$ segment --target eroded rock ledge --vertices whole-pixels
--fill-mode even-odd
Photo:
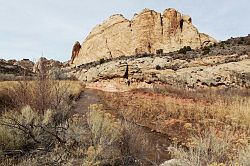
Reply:
[[[156,83],[177,86],[183,86],[191,88],[218,87],[218,88],[222,87],[229,88],[233,87],[250,88],[250,35],[246,37],[232,38],[226,41],[218,43],[211,47],[206,47],[202,49],[192,50],[185,53],[180,53],[180,51],[176,51],[171,53],[157,54],[144,54],[128,56],[123,56],[103,61],[104,62],[97,61],[81,65],[73,69],[68,73],[85,82],[91,86],[100,89],[111,89],[112,91],[131,88],[146,87],[151,87]]]

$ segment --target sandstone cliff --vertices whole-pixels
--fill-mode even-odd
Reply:
[[[162,14],[145,8],[141,13],[137,14],[130,21],[121,15],[114,15],[112,16],[101,24],[96,26],[90,33],[83,43],[79,52],[72,60],[73,64],[77,66],[86,63],[99,60],[103,58],[108,59],[118,57],[123,55],[127,56],[145,53],[155,53],[159,49],[163,49],[164,53],[175,51],[185,46],[189,46],[192,48],[198,48],[216,42],[216,40],[203,33],[199,33],[196,27],[192,23],[191,17],[184,15],[173,9],[166,9]]]

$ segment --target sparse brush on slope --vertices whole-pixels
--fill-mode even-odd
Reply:
[[[175,142],[178,146],[179,150],[183,151],[182,155],[190,157],[191,151],[196,162],[205,162],[208,164],[212,164],[214,162],[227,164],[231,162],[236,162],[240,163],[239,158],[241,151],[243,156],[247,155],[247,149],[250,133],[250,124],[249,122],[250,116],[249,112],[250,108],[250,99],[249,92],[247,89],[227,91],[219,90],[220,91],[210,90],[192,91],[174,87],[168,87],[165,92],[161,91],[161,94],[154,93],[141,90],[136,90],[132,92],[116,93],[106,93],[103,97],[108,107],[115,109],[116,113],[128,120],[140,125],[148,127],[155,131],[163,133],[169,136],[173,143]],[[208,148],[203,150],[205,154],[206,150],[212,152],[206,152],[207,156],[201,153],[199,148]],[[190,149],[193,142],[200,142],[201,143],[195,145],[194,149]],[[209,141],[215,144],[208,145]],[[225,146],[221,143],[228,143]],[[190,162],[194,160],[189,158]],[[212,161],[211,157],[215,157]],[[233,156],[233,160],[229,158]],[[179,145],[182,145],[180,149]]]

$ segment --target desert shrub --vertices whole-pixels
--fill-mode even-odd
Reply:
[[[160,65],[156,65],[156,70],[161,70],[161,66]]]
[[[221,48],[225,49],[225,43],[223,42],[221,42],[220,45]]]
[[[103,58],[102,57],[99,61],[100,65],[101,64],[105,63],[105,59]]]
[[[209,54],[210,50],[210,48],[206,46],[201,50],[203,51],[202,55],[205,55]]]
[[[182,54],[186,54],[187,51],[191,51],[192,50],[190,46],[185,46],[179,50],[178,53]]]
[[[64,163],[69,163],[72,161],[79,160],[83,161],[83,159],[86,155],[87,148],[92,145],[91,144],[90,130],[89,132],[86,121],[82,116],[77,116],[69,117],[62,112],[53,110],[46,110],[43,115],[27,106],[20,111],[10,111],[3,114],[0,120],[0,140],[1,144],[0,151],[2,155],[18,157],[19,163],[25,165],[30,162],[37,163],[37,165],[56,165]],[[0,157],[0,161],[3,162],[9,158],[4,158],[2,161]],[[17,162],[16,159],[13,161]]]
[[[188,150],[185,150],[185,148],[178,147],[170,148],[169,149],[172,154],[173,159],[174,158],[179,159],[185,163],[187,165],[193,166],[208,165],[215,165],[219,164],[226,165],[231,165],[236,162],[237,150],[241,147],[237,147],[235,143],[236,139],[235,141],[234,133],[233,131],[229,129],[224,129],[226,130],[222,133],[218,134],[215,129],[209,129],[204,132],[204,133],[192,137],[189,144]]]
[[[237,158],[236,163],[240,164],[238,165],[247,166],[250,162],[250,145],[248,144],[247,146],[239,150],[238,155],[238,160]]]
[[[243,44],[244,43],[244,39],[243,41],[241,40],[240,40],[239,39],[238,44]]]
[[[250,40],[249,38],[246,42],[246,45],[250,45]]]
[[[12,104],[12,100],[10,96],[9,96],[7,91],[0,91],[0,116],[2,112],[6,109],[11,107],[13,103]]]
[[[111,114],[103,112],[102,110],[102,106],[100,105],[91,105],[90,110],[91,110],[88,114],[88,123],[91,131],[92,139],[92,146],[89,147],[87,151],[87,157],[84,163],[86,165],[94,165],[115,163],[121,156],[121,154],[119,146],[120,142],[122,139],[122,133],[123,129],[121,125],[121,122],[116,120]]]
[[[33,110],[42,111],[49,109],[63,110],[68,109],[70,101],[71,90],[70,89],[70,84],[66,82],[55,81],[48,79],[44,79],[46,80],[26,81],[19,81],[18,84],[14,87],[10,87],[8,91],[8,94],[12,100],[13,106],[14,104],[16,108],[21,108],[27,105],[31,106]]]
[[[186,49],[187,51],[191,51],[192,50],[190,46],[187,46]]]
[[[159,55],[163,54],[163,49],[158,49],[157,51],[156,49],[156,54]]]
[[[80,142],[79,138],[74,135],[72,131],[77,131],[79,135],[82,128],[81,124],[76,124],[70,121],[70,114],[69,110],[71,110],[72,100],[81,93],[82,87],[78,82],[66,81],[55,81],[45,78],[32,81],[8,82],[6,85],[2,83],[0,84],[8,88],[6,93],[1,88],[1,93],[7,94],[12,104],[12,110],[8,110],[10,107],[0,115],[0,153],[1,151],[0,161],[3,155],[15,157],[14,161],[17,162],[16,159],[23,161],[23,156],[31,156],[32,162],[33,159],[43,163],[42,165],[53,165],[52,163],[48,164],[50,159],[55,164],[58,160],[56,159],[65,160],[69,156],[77,154],[79,149],[73,149],[71,145]],[[41,161],[37,156],[38,151],[40,155],[48,157],[48,160]],[[5,161],[10,158],[2,158]]]
[[[91,105],[90,110],[91,110],[88,115],[88,123],[90,127],[93,134],[94,138],[93,137],[94,144],[103,145],[109,145],[115,142],[121,138],[122,129],[121,126],[121,122],[115,120],[115,119],[111,114],[101,111],[102,107],[103,106],[97,105]]]
[[[182,48],[177,52],[181,54],[186,54],[187,50],[186,52],[186,49]]]
[[[44,114],[40,114],[32,109],[28,106],[22,108],[21,112],[15,111],[10,111],[3,114],[0,119],[1,133],[0,132],[1,137],[5,143],[2,149],[15,150],[20,150],[24,153],[33,149],[38,145],[39,145],[45,148],[55,141],[61,143],[65,143],[64,137],[61,137],[60,133],[67,129],[62,125],[66,122],[67,114],[64,112],[58,112],[51,110],[45,110]],[[2,136],[5,135],[5,138]]]
[[[11,128],[7,126],[2,126],[1,124],[0,129],[0,137],[1,147],[1,151],[6,150],[10,150],[19,149],[24,145],[25,139],[25,138],[20,135],[22,135],[21,130],[11,130]]]

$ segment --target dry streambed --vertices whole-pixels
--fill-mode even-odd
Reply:
[[[89,89],[85,89],[82,93],[80,97],[75,106],[74,112],[79,114],[83,114],[83,115],[87,113],[91,104],[102,104],[103,108],[102,110],[111,114],[121,121],[123,128],[125,128],[125,133],[126,145],[130,152],[136,158],[138,158],[138,163],[143,164],[160,164],[166,160],[170,159],[170,155],[167,150],[171,143],[171,141],[167,135],[159,132],[154,131],[149,127],[138,124],[123,117],[117,110],[112,108],[107,104],[108,100],[105,102],[101,96],[103,96],[107,93],[99,90]]]

